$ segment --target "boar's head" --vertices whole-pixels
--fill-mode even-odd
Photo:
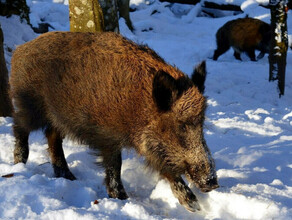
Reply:
[[[262,40],[259,42],[258,49],[264,53],[269,53],[270,49],[271,31],[271,27],[270,25],[263,22],[262,22],[259,28],[259,31],[262,37]]]
[[[204,90],[204,84],[206,73],[205,62],[202,62],[195,70],[191,79],[185,76],[176,80],[166,72],[160,71],[155,75],[153,82],[153,99],[159,113],[157,117],[150,123],[143,137],[144,153],[149,166],[154,168],[160,172],[162,176],[175,179],[183,174],[196,185],[201,191],[206,192],[218,187],[214,161],[205,141],[203,133],[203,127],[206,104],[205,98],[202,94]]]

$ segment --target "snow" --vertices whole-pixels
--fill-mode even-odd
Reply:
[[[64,143],[64,151],[70,169],[78,179],[74,181],[54,177],[46,148],[46,140],[40,131],[32,133],[30,137],[30,154],[27,164],[13,164],[14,139],[11,128],[13,122],[11,118],[0,118],[0,175],[15,174],[9,178],[0,178],[0,219],[212,219],[292,219],[292,91],[292,50],[288,51],[287,58],[285,95],[279,98],[276,82],[268,82],[268,55],[257,62],[251,62],[247,56],[242,55],[243,61],[235,60],[231,50],[219,57],[218,61],[211,60],[216,45],[215,32],[227,21],[248,15],[269,22],[269,11],[255,3],[264,1],[238,0],[234,1],[243,8],[244,14],[215,18],[201,17],[201,5],[182,5],[143,0],[131,0],[131,6],[137,10],[130,15],[135,29],[134,33],[130,32],[123,19],[119,19],[121,34],[138,43],[147,44],[171,64],[175,65],[187,74],[191,74],[194,66],[202,60],[206,60],[208,73],[205,92],[208,102],[205,125],[205,138],[215,160],[220,188],[205,194],[199,192],[194,186],[190,185],[197,196],[202,208],[201,212],[191,213],[181,206],[173,195],[167,181],[160,179],[157,173],[147,170],[143,163],[143,158],[138,158],[134,151],[123,151],[122,181],[130,198],[124,201],[108,198],[103,182],[104,174],[103,169],[94,165],[97,159],[88,148],[66,139]],[[46,21],[57,30],[69,30],[68,7],[68,0],[26,0],[31,8],[30,18],[34,26]],[[37,37],[27,24],[21,23],[17,15],[9,18],[0,17],[0,22],[4,32],[5,59],[9,70],[12,52],[17,46]],[[291,10],[288,14],[288,32],[290,41],[292,36],[289,32],[292,28]],[[233,3],[223,0],[219,2]]]

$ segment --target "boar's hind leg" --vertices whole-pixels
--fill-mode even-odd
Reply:
[[[264,51],[260,51],[259,55],[257,56],[257,60],[261,59],[265,56],[265,52]]]
[[[103,164],[106,173],[105,182],[107,188],[107,192],[110,198],[117,198],[123,200],[128,198],[128,197],[123,186],[121,179],[121,170],[122,158],[120,150],[119,152],[115,152],[110,155],[107,154],[109,153],[103,154],[102,153],[103,159]]]
[[[188,210],[192,212],[198,211],[201,210],[200,206],[196,197],[191,190],[186,184],[182,178],[181,177],[171,178],[168,176],[165,177],[169,180],[172,191],[175,196],[179,201],[181,205],[182,205]]]
[[[48,142],[48,146],[49,146],[48,150],[50,155],[54,171],[56,177],[63,177],[70,180],[74,180],[76,179],[69,169],[67,163],[65,159],[64,154],[62,147],[62,138],[59,132],[55,129],[49,126],[46,130],[46,135]]]
[[[29,132],[28,132],[23,128],[16,123],[16,119],[14,119],[13,131],[15,138],[14,160],[14,163],[26,163],[28,158],[29,153],[28,140],[29,136]]]

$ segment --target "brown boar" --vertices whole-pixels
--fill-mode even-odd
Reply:
[[[192,80],[176,68],[169,65],[152,50],[145,46],[139,46],[114,33],[101,33],[97,34],[87,33],[51,32],[40,36],[36,39],[17,48],[12,58],[11,75],[11,94],[16,108],[13,129],[16,140],[14,154],[15,163],[26,162],[29,156],[28,138],[31,131],[41,128],[45,129],[45,133],[48,140],[49,152],[56,177],[62,177],[72,180],[76,179],[69,169],[62,148],[62,138],[67,136],[96,149],[103,158],[102,164],[106,173],[105,182],[109,197],[123,199],[128,198],[123,186],[120,175],[121,169],[121,148],[126,147],[133,148],[144,157],[149,167],[159,172],[162,177],[168,180],[174,194],[178,199],[188,210],[194,211],[200,208],[196,197],[182,179],[182,174],[194,182],[201,191],[207,192],[218,187],[214,161],[204,139],[203,130],[204,114],[206,106],[206,100],[202,94],[206,75],[205,61],[201,63],[194,71]]]
[[[259,50],[260,54],[258,55],[257,59],[263,58],[265,53],[269,53],[269,47],[271,35],[271,29],[270,25],[260,20],[252,18],[241,18],[234,20],[230,21],[223,25],[216,33],[217,49],[214,51],[213,60],[217,60],[219,56],[228,51],[231,46],[234,50],[234,57],[239,60],[241,60],[240,53],[245,51],[249,57],[252,61],[256,61],[255,54],[255,50]]]

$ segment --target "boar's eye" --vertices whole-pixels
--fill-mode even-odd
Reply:
[[[180,129],[182,132],[186,132],[187,130],[187,125],[186,124],[182,124],[180,127]]]

